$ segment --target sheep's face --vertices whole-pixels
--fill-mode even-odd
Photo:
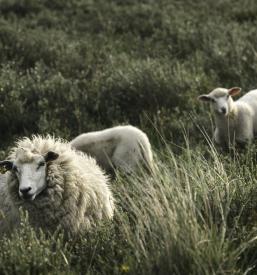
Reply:
[[[17,177],[19,182],[19,196],[24,199],[33,200],[34,200],[36,196],[44,190],[46,186],[46,163],[43,156],[38,155],[34,157],[32,162],[24,163],[23,163],[19,161],[14,161],[13,166],[13,170]]]
[[[220,115],[226,116],[232,111],[233,105],[233,101],[232,96],[234,96],[240,93],[241,89],[236,87],[230,89],[218,88],[214,90],[208,94],[199,96],[198,99],[206,102],[210,102],[215,112]]]
[[[44,155],[36,154],[24,149],[19,149],[16,154],[16,159],[13,161],[4,161],[6,170],[12,170],[13,174],[14,172],[19,182],[18,192],[21,199],[28,200],[34,200],[38,194],[40,194],[46,187],[47,163],[54,160],[58,158],[58,154],[51,151]],[[6,165],[7,162],[9,162],[9,165]]]

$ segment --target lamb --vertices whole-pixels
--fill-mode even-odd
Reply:
[[[8,159],[0,162],[0,167],[7,169],[7,188],[1,189],[3,195],[9,198],[15,209],[21,207],[28,212],[29,220],[30,224],[36,228],[40,227],[44,230],[52,232],[61,227],[65,233],[72,236],[89,229],[103,220],[111,220],[114,212],[114,199],[108,184],[108,178],[97,164],[95,160],[87,156],[72,149],[69,143],[52,137],[33,136],[31,139],[27,138],[20,139],[12,149]],[[12,216],[12,211],[9,211],[9,215]]]
[[[152,171],[153,165],[153,157],[150,143],[146,134],[137,128],[130,125],[125,126],[118,126],[100,131],[85,133],[78,136],[71,141],[71,146],[77,150],[79,150],[95,158],[99,165],[108,172],[113,174],[115,168],[126,173],[132,173],[136,171],[142,163],[148,170]]]
[[[217,88],[208,94],[198,96],[199,100],[206,102],[210,102],[214,110],[215,116],[215,121],[216,127],[214,135],[214,141],[223,147],[227,148],[231,144],[235,143],[239,145],[244,145],[252,141],[257,132],[257,90],[252,90],[247,93],[242,97],[236,101],[233,101],[232,97],[240,93],[242,88],[235,87],[229,89],[221,88]]]

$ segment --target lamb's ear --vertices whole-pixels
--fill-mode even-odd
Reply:
[[[228,91],[228,93],[230,96],[234,96],[240,93],[241,92],[241,88],[237,87],[232,87],[234,88],[230,88]]]
[[[214,100],[208,95],[205,94],[198,96],[198,100],[200,100],[206,102],[211,102]]]
[[[13,167],[13,161],[5,160],[4,161],[0,161],[0,173],[3,174],[12,169]]]
[[[52,151],[48,151],[50,152],[47,152],[44,156],[46,162],[52,161],[58,158],[59,156],[60,155]]]

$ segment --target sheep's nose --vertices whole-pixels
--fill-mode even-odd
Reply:
[[[20,191],[23,195],[27,195],[31,189],[31,187],[27,187],[25,188],[21,188]]]
[[[226,109],[227,108],[223,107],[222,106],[221,111],[223,114],[226,114]]]

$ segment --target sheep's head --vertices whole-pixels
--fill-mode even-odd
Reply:
[[[205,102],[210,102],[215,112],[221,115],[227,116],[232,110],[233,105],[233,101],[232,97],[240,93],[241,89],[242,88],[234,87],[230,89],[221,88],[217,88],[208,94],[200,95],[198,99]]]
[[[54,160],[58,158],[59,154],[50,151],[43,155],[31,151],[27,149],[20,148],[16,151],[16,155],[15,160],[5,160],[0,162],[0,167],[2,167],[6,170],[9,170],[16,175],[19,183],[18,192],[21,199],[28,200],[34,200],[38,194],[40,194],[46,187],[47,163]]]

